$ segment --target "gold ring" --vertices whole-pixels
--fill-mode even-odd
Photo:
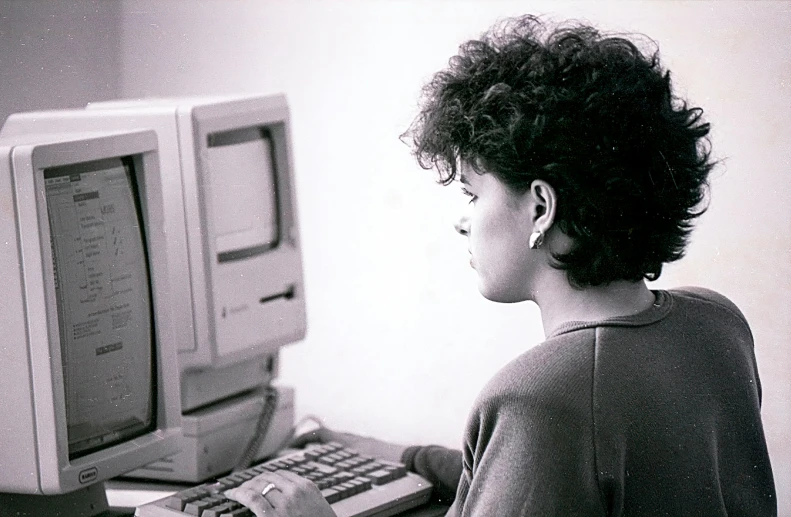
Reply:
[[[261,496],[265,497],[270,491],[277,489],[276,485],[273,483],[269,483],[261,492]]]

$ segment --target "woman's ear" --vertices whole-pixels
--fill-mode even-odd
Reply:
[[[557,194],[553,187],[544,180],[534,180],[531,184],[529,193],[532,199],[532,212],[531,214],[534,231],[538,231],[545,234],[552,226],[555,220],[557,205]]]

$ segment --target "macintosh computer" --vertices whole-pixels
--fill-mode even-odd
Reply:
[[[303,339],[306,329],[301,256],[291,162],[288,107],[284,95],[174,98],[157,98],[90,103],[86,109],[29,112],[10,115],[1,133],[22,134],[34,131],[101,131],[154,129],[159,140],[161,166],[169,194],[165,216],[175,230],[169,236],[172,254],[185,274],[182,282],[173,286],[173,296],[190,301],[176,316],[190,330],[179,336],[174,344],[178,353],[182,431],[178,452],[126,474],[136,478],[197,482],[228,471],[244,463],[273,454],[287,440],[293,425],[293,390],[282,385],[274,389],[280,346]]]
[[[139,517],[216,514],[244,511],[220,496],[221,491],[244,481],[262,469],[293,468],[317,482],[339,516],[392,515],[428,501],[432,484],[396,465],[358,457],[333,445],[309,450],[278,463],[270,458],[286,444],[293,429],[293,389],[272,385],[278,373],[278,349],[305,337],[306,317],[287,102],[284,95],[123,100],[88,104],[87,108],[21,113],[10,116],[0,132],[0,139],[40,141],[46,133],[70,135],[74,149],[79,135],[143,134],[151,150],[113,148],[113,152],[13,168],[2,179],[14,187],[15,222],[3,228],[20,250],[15,256],[7,245],[1,267],[21,277],[14,302],[3,314],[22,320],[13,339],[27,342],[29,350],[41,346],[29,338],[47,324],[50,336],[41,338],[54,356],[49,363],[32,352],[17,351],[3,363],[47,368],[45,380],[54,398],[28,403],[30,426],[38,425],[37,412],[50,412],[48,425],[69,427],[69,444],[55,442],[48,453],[65,463],[79,461],[162,432],[157,426],[166,422],[168,448],[123,451],[113,456],[123,460],[87,483],[117,477],[191,484],[170,496],[137,508]],[[2,491],[12,493],[68,493],[78,486],[87,471],[81,468],[78,480],[49,487],[42,481],[19,487],[1,473]],[[23,447],[18,454],[19,473],[26,471],[37,451]],[[101,418],[101,390],[110,423],[83,423],[81,414]],[[23,377],[28,391],[39,392],[40,373]],[[21,200],[38,197],[35,224]],[[83,264],[106,261],[101,275]],[[31,274],[44,284],[43,292],[26,282]],[[166,404],[169,412],[158,420],[152,411]],[[114,420],[116,411],[129,406],[120,423]],[[50,476],[47,466],[38,467],[39,478]],[[96,368],[106,358],[112,359],[105,372]],[[61,156],[36,150],[31,156]],[[96,439],[91,426],[103,429]],[[105,203],[113,195],[120,201]]]

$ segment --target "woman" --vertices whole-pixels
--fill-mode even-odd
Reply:
[[[459,181],[471,205],[456,227],[466,237],[482,295],[496,302],[534,301],[540,308],[546,340],[506,365],[484,388],[471,411],[461,452],[437,447],[405,447],[322,429],[317,438],[336,440],[365,451],[401,461],[436,484],[436,496],[453,500],[449,516],[515,515],[776,515],[775,491],[760,416],[760,389],[750,329],[739,309],[725,297],[701,287],[652,292],[644,281],[658,278],[664,264],[681,259],[695,218],[701,215],[711,166],[702,111],[673,96],[669,73],[662,68],[656,54],[646,56],[627,38],[605,36],[589,26],[570,25],[551,28],[529,16],[500,23],[479,40],[468,41],[426,87],[422,110],[407,134],[420,165],[438,170],[443,185]],[[228,494],[254,509],[257,515],[334,515],[312,484],[289,474],[269,473]],[[278,486],[264,497],[259,491],[271,482]]]

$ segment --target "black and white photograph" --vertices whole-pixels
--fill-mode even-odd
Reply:
[[[526,517],[791,516],[791,0],[0,0],[0,442],[0,517]]]

